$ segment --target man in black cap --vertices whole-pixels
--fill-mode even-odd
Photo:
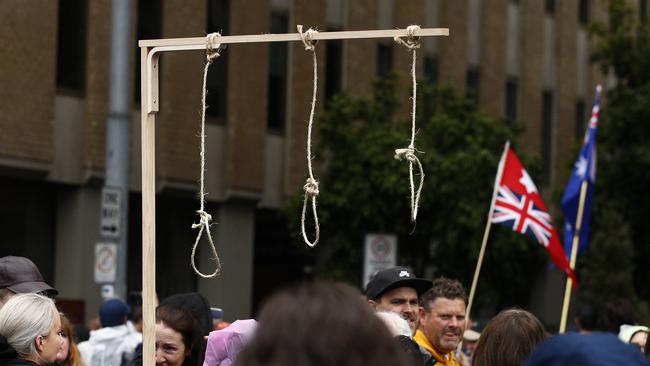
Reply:
[[[393,267],[377,272],[366,286],[366,295],[369,305],[377,311],[388,311],[398,313],[407,321],[413,333],[417,330],[419,323],[419,296],[428,290],[432,285],[431,281],[418,278],[406,267]]]
[[[58,291],[47,284],[35,264],[29,258],[13,256],[0,257],[0,309],[8,299],[16,294],[25,293],[38,293],[50,297],[58,296]]]

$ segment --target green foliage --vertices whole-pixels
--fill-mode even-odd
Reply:
[[[586,267],[583,272],[584,293],[609,292],[633,299],[650,299],[650,271],[646,261],[650,256],[650,226],[646,222],[650,214],[650,195],[646,194],[650,183],[650,106],[650,28],[647,23],[640,22],[633,8],[625,0],[609,0],[607,4],[610,15],[609,24],[600,23],[592,27],[599,42],[592,58],[600,64],[603,70],[613,72],[617,79],[617,85],[607,93],[599,129],[598,153],[599,157],[594,209],[597,222],[593,226],[593,246],[581,261]],[[640,308],[647,308],[647,304],[640,304]],[[589,278],[600,278],[599,283]],[[591,260],[600,265],[587,263]]]
[[[318,121],[318,147],[320,194],[318,201],[322,242],[315,248],[316,276],[359,283],[361,273],[363,240],[366,233],[395,233],[399,239],[399,264],[412,266],[420,275],[426,271],[457,278],[469,287],[474,270],[489,208],[498,161],[507,140],[516,141],[517,130],[504,120],[497,120],[478,113],[472,103],[445,88],[434,93],[425,90],[417,103],[420,109],[417,125],[416,146],[425,177],[416,225],[410,221],[408,163],[394,159],[394,149],[409,146],[411,126],[408,112],[400,108],[394,92],[394,79],[378,81],[372,96],[357,97],[341,94],[333,99]],[[506,229],[494,228],[480,281],[477,306],[501,307],[527,304],[530,283],[538,272],[543,270],[546,254],[534,241]],[[303,199],[301,195],[291,202],[289,219],[293,229],[300,226],[296,212],[300,212]],[[296,242],[303,246],[300,236],[296,236]]]

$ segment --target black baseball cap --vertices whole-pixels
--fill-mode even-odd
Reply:
[[[388,291],[396,288],[405,287],[414,288],[419,296],[432,287],[432,282],[424,279],[418,278],[406,267],[392,267],[378,272],[375,274],[366,286],[366,295],[369,300],[376,300],[383,294]]]
[[[0,259],[0,289],[6,288],[15,293],[42,293],[48,296],[54,296],[58,295],[58,291],[46,283],[35,264],[29,258],[14,256],[5,256]]]

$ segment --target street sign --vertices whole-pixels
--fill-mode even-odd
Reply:
[[[112,243],[97,243],[95,249],[95,259],[94,274],[95,282],[99,284],[104,283],[114,283],[116,278],[117,252],[117,245]]]
[[[397,238],[395,235],[387,234],[366,234],[365,239],[364,262],[363,287],[364,288],[374,274],[381,270],[396,266],[397,258]]]
[[[122,191],[117,188],[104,187],[102,190],[102,194],[100,218],[100,235],[104,238],[116,239],[120,237],[121,210],[122,202]]]

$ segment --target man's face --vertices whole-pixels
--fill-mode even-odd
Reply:
[[[406,319],[413,334],[419,325],[419,313],[418,296],[416,290],[409,287],[402,287],[390,290],[384,293],[377,301],[369,300],[370,305],[377,311],[390,311],[400,314],[405,319]]]
[[[460,298],[453,299],[441,298],[437,298],[429,304],[431,309],[428,313],[424,308],[420,308],[421,328],[425,335],[436,349],[444,354],[448,353],[456,349],[462,338],[465,328],[465,320],[466,306],[464,300]]]

